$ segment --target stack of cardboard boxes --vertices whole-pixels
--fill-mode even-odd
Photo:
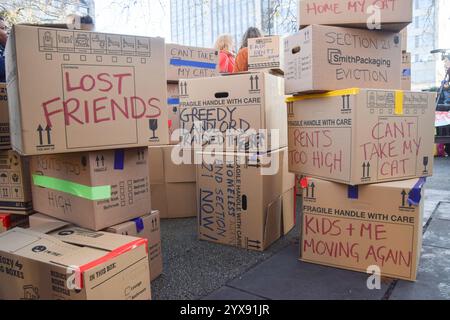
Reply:
[[[402,51],[401,37],[396,33],[412,21],[412,1],[387,2],[380,8],[381,30],[367,30],[368,12],[359,2],[343,0],[301,0],[299,16],[301,31],[285,39],[285,61],[286,93],[295,95],[287,99],[289,138],[289,171],[302,175],[303,199],[301,237],[301,260],[309,262],[364,272],[371,266],[377,266],[384,276],[415,281],[421,248],[424,177],[432,175],[433,161],[434,94],[418,92],[402,91],[400,72]],[[315,22],[322,25],[308,25]]]
[[[12,166],[29,161],[31,174],[30,181],[34,210],[41,214],[30,216],[31,229],[16,228],[0,235],[0,251],[2,258],[0,272],[0,298],[83,299],[150,299],[150,276],[155,279],[161,272],[162,266],[159,227],[159,213],[151,210],[148,170],[148,145],[168,144],[165,71],[165,48],[163,39],[117,35],[53,28],[46,26],[16,25],[13,29],[7,45],[6,63],[8,78],[8,96],[11,145],[20,155],[10,157],[4,163]]]
[[[263,251],[275,241],[293,228],[295,217],[294,175],[287,172],[287,141],[286,112],[284,108],[284,83],[282,78],[269,73],[267,66],[271,64],[262,60],[279,60],[276,70],[280,70],[279,59],[271,53],[259,58],[260,67],[266,70],[202,79],[183,80],[180,84],[180,127],[185,130],[181,145],[194,149],[197,169],[196,175],[197,187],[197,212],[199,239],[252,250]]]
[[[11,149],[10,138],[8,103],[7,87],[5,83],[0,83],[0,213],[9,215],[8,220],[12,220],[16,221],[21,219],[17,215],[24,217],[32,212],[32,205],[30,179],[29,166],[29,160],[25,158],[21,158],[18,153]]]
[[[149,147],[149,168],[150,174],[151,196],[153,207],[159,210],[162,219],[196,217],[195,167],[192,160],[174,164],[172,154],[179,152],[183,158],[183,151],[190,160],[193,156],[193,150],[182,151],[176,146],[180,141],[180,135],[177,131],[180,127],[180,100],[179,87],[184,91],[185,85],[184,79],[209,78],[219,75],[219,54],[215,49],[170,44],[166,44],[167,88],[168,98],[166,103],[169,116],[169,135],[170,145]],[[173,201],[173,195],[177,195],[177,201]]]

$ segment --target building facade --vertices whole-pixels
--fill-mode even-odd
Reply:
[[[284,34],[288,28],[295,28],[296,24],[295,20],[296,16],[297,0],[291,0],[277,1],[269,0],[171,0],[171,41],[174,43],[204,47],[212,47],[218,35],[225,33],[231,34],[234,38],[236,49],[240,46],[241,39],[247,28],[252,26],[257,27],[262,30],[267,34]]]
[[[435,49],[450,49],[450,1],[446,0],[413,0],[413,22],[408,28],[408,50],[412,55],[412,86],[414,90],[428,89],[434,87],[438,87],[444,77],[444,65],[439,54],[431,54],[430,52]]]

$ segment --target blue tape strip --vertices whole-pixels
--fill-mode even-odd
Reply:
[[[421,196],[421,191],[426,181],[426,178],[424,177],[422,178],[420,178],[413,188],[411,190],[409,193],[408,198],[408,203],[411,205],[418,206],[420,203],[422,195]]]
[[[348,186],[348,198],[351,199],[358,199],[359,197],[359,190],[358,186]]]
[[[167,101],[168,104],[171,105],[179,105],[180,103],[180,99],[178,98],[169,98]]]
[[[170,60],[170,64],[174,66],[181,66],[198,68],[209,69],[216,69],[217,64],[213,63],[209,63],[203,62],[193,61],[178,59],[176,59],[174,58]]]
[[[140,218],[136,218],[132,220],[135,223],[136,227],[137,233],[140,233],[143,229],[144,231],[144,224],[142,218],[138,217]]]
[[[114,170],[123,170],[124,168],[124,149],[119,149],[114,151]]]

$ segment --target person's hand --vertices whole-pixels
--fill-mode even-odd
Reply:
[[[2,46],[6,46],[6,44],[8,36],[6,32],[6,31],[0,29],[0,43]]]

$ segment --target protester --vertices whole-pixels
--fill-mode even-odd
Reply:
[[[444,104],[450,104],[450,85],[448,81],[447,81],[445,82],[444,83],[443,90],[442,94],[443,93]]]
[[[262,34],[259,29],[254,27],[251,27],[244,33],[240,49],[236,57],[235,68],[234,66],[233,72],[235,73],[248,71],[248,39],[262,37]]]
[[[221,73],[232,73],[234,69],[235,63],[235,58],[233,52],[233,48],[234,42],[232,36],[227,34],[225,34],[218,37],[215,44],[215,48],[219,53],[219,64]]]
[[[7,27],[4,18],[0,16],[0,82],[6,82],[5,61],[4,53],[7,39],[8,38],[7,29]]]

